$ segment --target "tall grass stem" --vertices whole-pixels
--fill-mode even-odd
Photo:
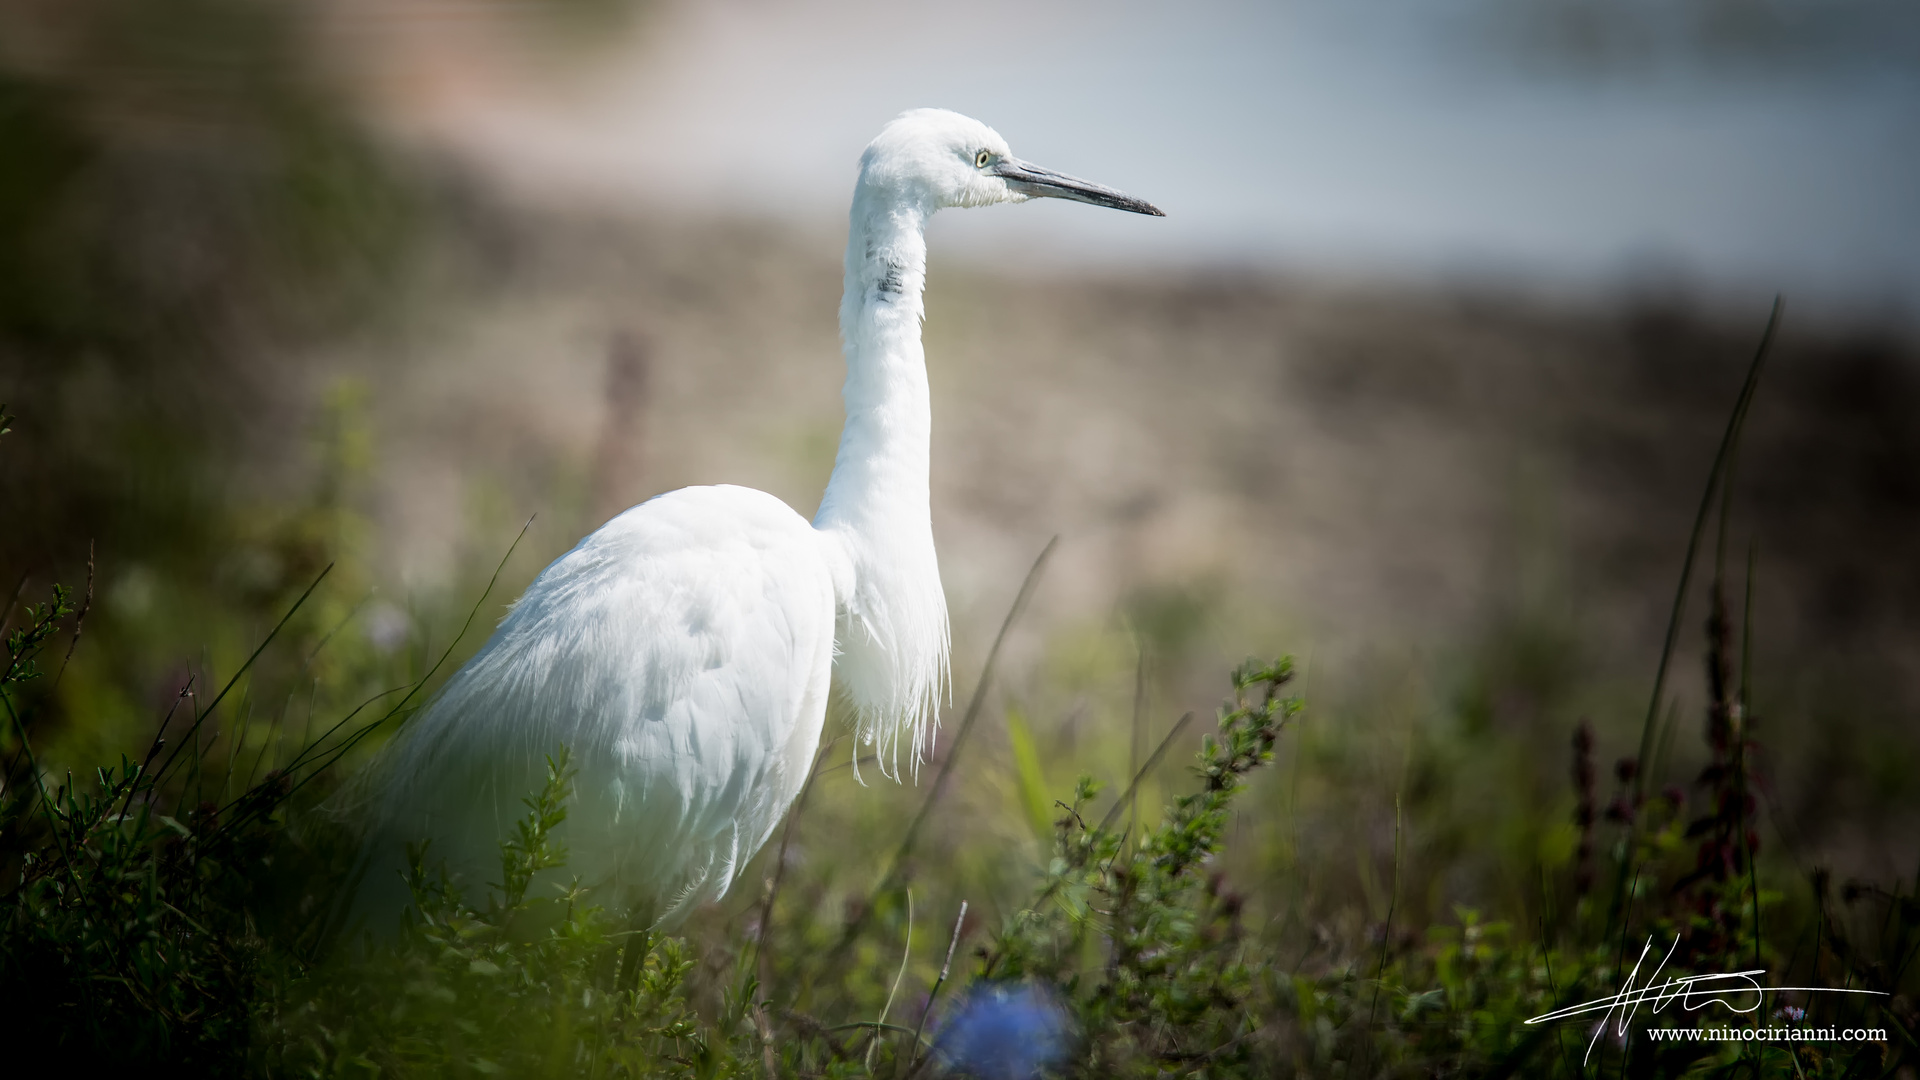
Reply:
[[[953,955],[964,928],[968,904],[963,900],[960,905],[959,911],[942,966],[919,1017],[910,1046],[908,1064],[902,1075],[902,1080],[909,1080],[917,1072],[923,1061],[920,1055],[921,1036],[939,994],[949,977]]]
[[[1697,551],[1715,496],[1727,474],[1766,359],[1776,335],[1783,308],[1783,299],[1776,295],[1767,322],[1730,415],[1706,482],[1687,544],[1642,729],[1637,757],[1639,764],[1633,783],[1634,804],[1642,803],[1651,769],[1647,767],[1652,750],[1667,678],[1684,614]],[[1624,919],[1625,892],[1638,830],[1638,818],[1628,825],[1627,857],[1616,873],[1616,889],[1609,919]]]
[[[865,1061],[867,1069],[871,1074],[873,1063],[873,1056],[878,1047],[879,1029],[886,1021],[905,975],[911,955],[913,925],[914,921],[912,891],[909,887],[905,890],[906,910],[906,925],[901,960],[887,997],[876,1022],[874,1038],[869,1044]]]

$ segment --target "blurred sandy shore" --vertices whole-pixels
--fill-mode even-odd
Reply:
[[[1294,650],[1444,640],[1504,603],[1552,603],[1638,661],[1655,648],[1701,484],[1766,311],[1699,312],[1674,299],[1579,311],[1470,291],[1397,293],[1246,276],[1034,280],[937,260],[925,328],[935,407],[934,517],[962,653],[979,649],[1030,557],[1056,532],[1064,544],[1042,604],[1047,618],[1104,618],[1127,593],[1149,586],[1199,589],[1262,621]],[[515,522],[536,511],[548,517],[545,555],[628,504],[685,484],[726,482],[765,488],[810,515],[829,471],[839,428],[838,240],[745,223],[542,220],[498,226],[463,271],[447,274],[402,341],[346,360],[374,382],[380,433],[380,518],[386,560],[400,578],[427,585],[461,540],[477,484],[497,493]],[[1903,652],[1920,595],[1911,554],[1920,522],[1920,357],[1912,343],[1873,329],[1799,324],[1789,319],[1752,419],[1732,537],[1741,563],[1751,540],[1767,637],[1780,647]]]

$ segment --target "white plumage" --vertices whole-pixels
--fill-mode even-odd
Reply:
[[[947,680],[948,625],[929,515],[931,409],[920,337],[927,219],[939,209],[1057,196],[1158,216],[1146,202],[1017,160],[994,130],[953,112],[926,109],[907,112],[888,125],[863,154],[851,213],[840,321],[846,356],[845,427],[828,487],[812,524],[768,494],[728,485],[671,491],[619,515],[542,571],[481,650],[393,741],[374,771],[371,896],[398,896],[394,871],[403,841],[424,839],[471,887],[498,874],[498,844],[538,785],[545,755],[567,745],[579,772],[566,833],[570,872],[601,890],[602,901],[638,905],[670,925],[699,903],[720,897],[772,832],[799,791],[821,733],[834,674],[856,715],[857,734],[895,778],[900,749],[915,766],[925,753]]]

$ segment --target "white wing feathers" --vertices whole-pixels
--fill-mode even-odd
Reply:
[[[381,784],[384,802],[375,835],[384,844],[433,836],[432,859],[446,858],[472,891],[498,877],[498,842],[525,811],[520,800],[538,789],[545,756],[567,744],[580,771],[564,838],[571,852],[566,874],[614,891],[600,900],[648,903],[664,922],[726,892],[739,868],[761,847],[802,785],[823,724],[833,661],[835,591],[822,535],[776,498],[750,489],[720,485],[672,491],[621,514],[543,571],[481,650],[396,738]]]

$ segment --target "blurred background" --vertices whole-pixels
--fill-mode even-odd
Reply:
[[[1867,876],[1908,873],[1920,856],[1920,427],[1920,13],[1895,0],[1495,0],[1151,4],[565,0],[0,0],[0,399],[17,418],[0,449],[0,586],[31,600],[54,580],[93,581],[85,640],[49,701],[43,757],[77,767],[139,740],[190,680],[219,681],[323,567],[334,564],[285,700],[348,707],[387,663],[441,648],[529,516],[482,626],[547,562],[622,507],[687,483],[746,483],[813,513],[841,423],[835,319],[845,207],[863,144],[901,109],[939,104],[993,123],[1024,157],[1153,199],[1165,221],[1055,204],[943,215],[934,226],[926,335],[935,402],[934,510],[963,697],[1030,560],[1057,533],[1061,545],[1011,651],[947,840],[1019,839],[976,849],[983,864],[1023,850],[1077,772],[1119,780],[1184,710],[1209,714],[1241,656],[1289,651],[1301,659],[1310,709],[1255,814],[1262,865],[1324,906],[1377,905],[1402,795],[1426,911],[1526,893],[1512,867],[1565,865],[1572,849],[1569,738],[1590,717],[1605,760],[1633,754],[1691,522],[1720,433],[1777,292],[1787,312],[1742,448],[1725,561],[1731,597],[1748,596],[1769,854]],[[1661,782],[1688,783],[1701,758],[1701,594],[1685,615]],[[825,809],[890,829],[912,789]]]

